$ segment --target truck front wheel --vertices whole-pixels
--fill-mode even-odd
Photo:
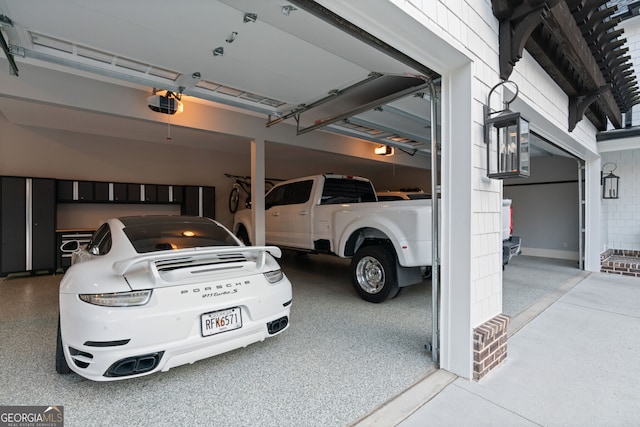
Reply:
[[[251,246],[250,237],[249,239],[248,233],[244,226],[240,226],[236,234],[236,237],[243,242],[246,246]]]
[[[351,264],[351,273],[353,286],[361,298],[369,302],[378,303],[390,298],[394,297],[398,294],[399,290],[396,274],[395,255],[392,251],[382,246],[365,246],[358,250],[352,259]]]

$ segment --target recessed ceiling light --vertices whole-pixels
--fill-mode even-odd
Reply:
[[[284,5],[283,7],[282,5],[281,13],[286,16],[289,16],[291,12],[296,10],[298,9],[293,6],[289,5]]]

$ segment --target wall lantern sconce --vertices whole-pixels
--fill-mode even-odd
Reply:
[[[377,155],[389,156],[393,156],[395,152],[393,147],[392,147],[385,145],[380,145],[374,149],[374,153]]]
[[[514,101],[518,94],[518,86],[513,82],[504,80],[493,87],[488,94],[487,103],[484,107],[484,137],[487,148],[487,177],[495,179],[500,179],[520,177],[528,177],[530,173],[530,142],[529,123],[520,113],[509,110],[509,104]],[[507,83],[512,84],[515,88],[515,95],[508,101],[503,102],[504,108],[499,111],[493,111],[490,107],[490,98],[496,88]]]
[[[620,177],[613,174],[613,171],[617,169],[617,165],[612,162],[606,162],[603,166],[601,173],[601,184],[603,187],[602,199],[619,199],[619,192],[618,190]],[[611,168],[606,176],[605,174],[605,169],[609,165]]]

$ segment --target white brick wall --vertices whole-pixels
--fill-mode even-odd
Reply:
[[[640,188],[637,184],[640,180],[640,149],[602,153],[602,164],[609,162],[615,163],[617,167],[613,174],[620,176],[619,189],[619,199],[602,199],[602,214],[604,245],[603,250],[611,248],[612,249],[640,250]],[[612,168],[608,165],[604,168],[607,172]]]

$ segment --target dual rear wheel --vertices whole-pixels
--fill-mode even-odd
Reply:
[[[383,245],[377,246],[366,246],[359,249],[352,259],[350,268],[353,287],[362,299],[374,303],[379,303],[396,296],[400,290],[397,279],[396,262],[396,256],[393,250]]]

